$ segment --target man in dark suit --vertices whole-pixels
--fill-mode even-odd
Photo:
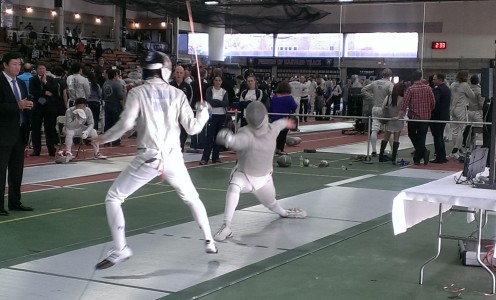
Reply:
[[[431,120],[441,120],[450,121],[450,111],[451,93],[450,89],[445,82],[445,75],[438,73],[433,76],[433,82],[434,86],[433,91],[436,103],[431,116]],[[430,129],[433,137],[436,157],[435,159],[430,161],[432,163],[447,163],[444,136],[444,130],[447,123],[439,123],[430,123]]]
[[[51,156],[55,156],[55,146],[57,142],[56,126],[57,110],[57,105],[55,97],[58,88],[55,78],[46,75],[47,68],[44,63],[41,62],[37,64],[36,71],[37,75],[30,78],[29,91],[33,98],[34,106],[32,112],[32,133],[33,151],[30,156],[39,156],[41,152],[41,127],[43,123],[48,153]]]
[[[24,111],[29,110],[33,107],[33,102],[27,99],[28,93],[24,82],[16,78],[20,71],[22,65],[20,53],[9,52],[3,55],[2,61],[4,69],[0,74],[0,137],[0,181],[0,216],[8,216],[9,214],[4,208],[4,204],[5,186],[7,178],[7,168],[8,170],[8,183],[9,187],[8,198],[8,210],[30,211],[34,209],[24,206],[21,202],[21,186],[23,174],[24,162],[24,151],[26,144],[26,125],[27,117]]]

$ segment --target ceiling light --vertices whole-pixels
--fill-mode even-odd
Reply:
[[[164,28],[167,26],[166,23],[167,22],[161,22],[161,27],[165,27]]]
[[[204,3],[207,5],[217,5],[220,3],[217,1],[205,1]]]
[[[32,13],[33,12],[33,8],[31,7],[26,7],[26,12],[28,13]]]
[[[140,28],[140,23],[134,23],[134,27],[136,28]]]
[[[353,2],[353,0],[339,0],[339,2]]]
[[[11,14],[9,15],[13,14],[13,9],[11,8],[7,8],[5,11],[6,14]]]
[[[96,17],[95,22],[98,24],[102,23],[101,22],[101,18],[100,17]]]
[[[56,16],[57,14],[58,13],[54,10],[52,10],[51,13],[52,16]]]
[[[75,13],[74,15],[75,19],[80,19],[81,17],[79,13]]]

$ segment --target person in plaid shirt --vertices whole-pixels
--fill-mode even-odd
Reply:
[[[419,71],[415,71],[412,75],[413,84],[405,93],[397,119],[403,118],[408,109],[408,118],[412,120],[430,120],[432,112],[435,106],[435,98],[431,88],[422,82],[422,73]],[[428,164],[429,161],[430,151],[425,148],[426,135],[428,130],[428,122],[408,122],[408,135],[415,149],[414,159],[414,164],[419,165],[422,158],[424,159],[424,164]]]

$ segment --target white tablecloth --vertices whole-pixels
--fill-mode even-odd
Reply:
[[[470,208],[490,210],[496,210],[496,190],[475,188],[468,184],[455,184],[455,178],[459,178],[461,171],[438,180],[433,181],[422,185],[410,188],[402,191],[394,198],[392,210],[392,217],[394,232],[395,235],[405,232],[409,228],[427,219],[438,215],[439,209],[439,204],[443,204],[442,208],[443,212],[447,211],[453,205]]]

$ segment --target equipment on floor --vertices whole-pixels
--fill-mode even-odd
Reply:
[[[291,159],[292,158],[288,155],[282,155],[277,159],[277,163],[279,167],[290,167],[292,162]]]
[[[63,164],[68,163],[73,159],[73,157],[71,153],[65,150],[61,150],[56,153],[55,162],[55,163],[59,164]]]
[[[468,156],[468,151],[465,155],[463,172],[462,173],[456,182],[457,184],[464,183],[468,183],[472,184],[477,175],[485,170],[487,159],[489,152],[489,148],[476,148]],[[464,176],[465,180],[462,179]]]
[[[462,240],[458,240],[459,252],[459,258],[463,265],[468,266],[480,266],[479,262],[478,262],[476,253],[477,251],[477,240],[470,238]],[[481,250],[480,257],[484,264],[488,266],[493,266],[493,255],[495,240],[487,239],[481,239]]]
[[[295,146],[301,143],[302,139],[299,137],[294,137],[290,136],[286,138],[286,145],[291,146]]]

